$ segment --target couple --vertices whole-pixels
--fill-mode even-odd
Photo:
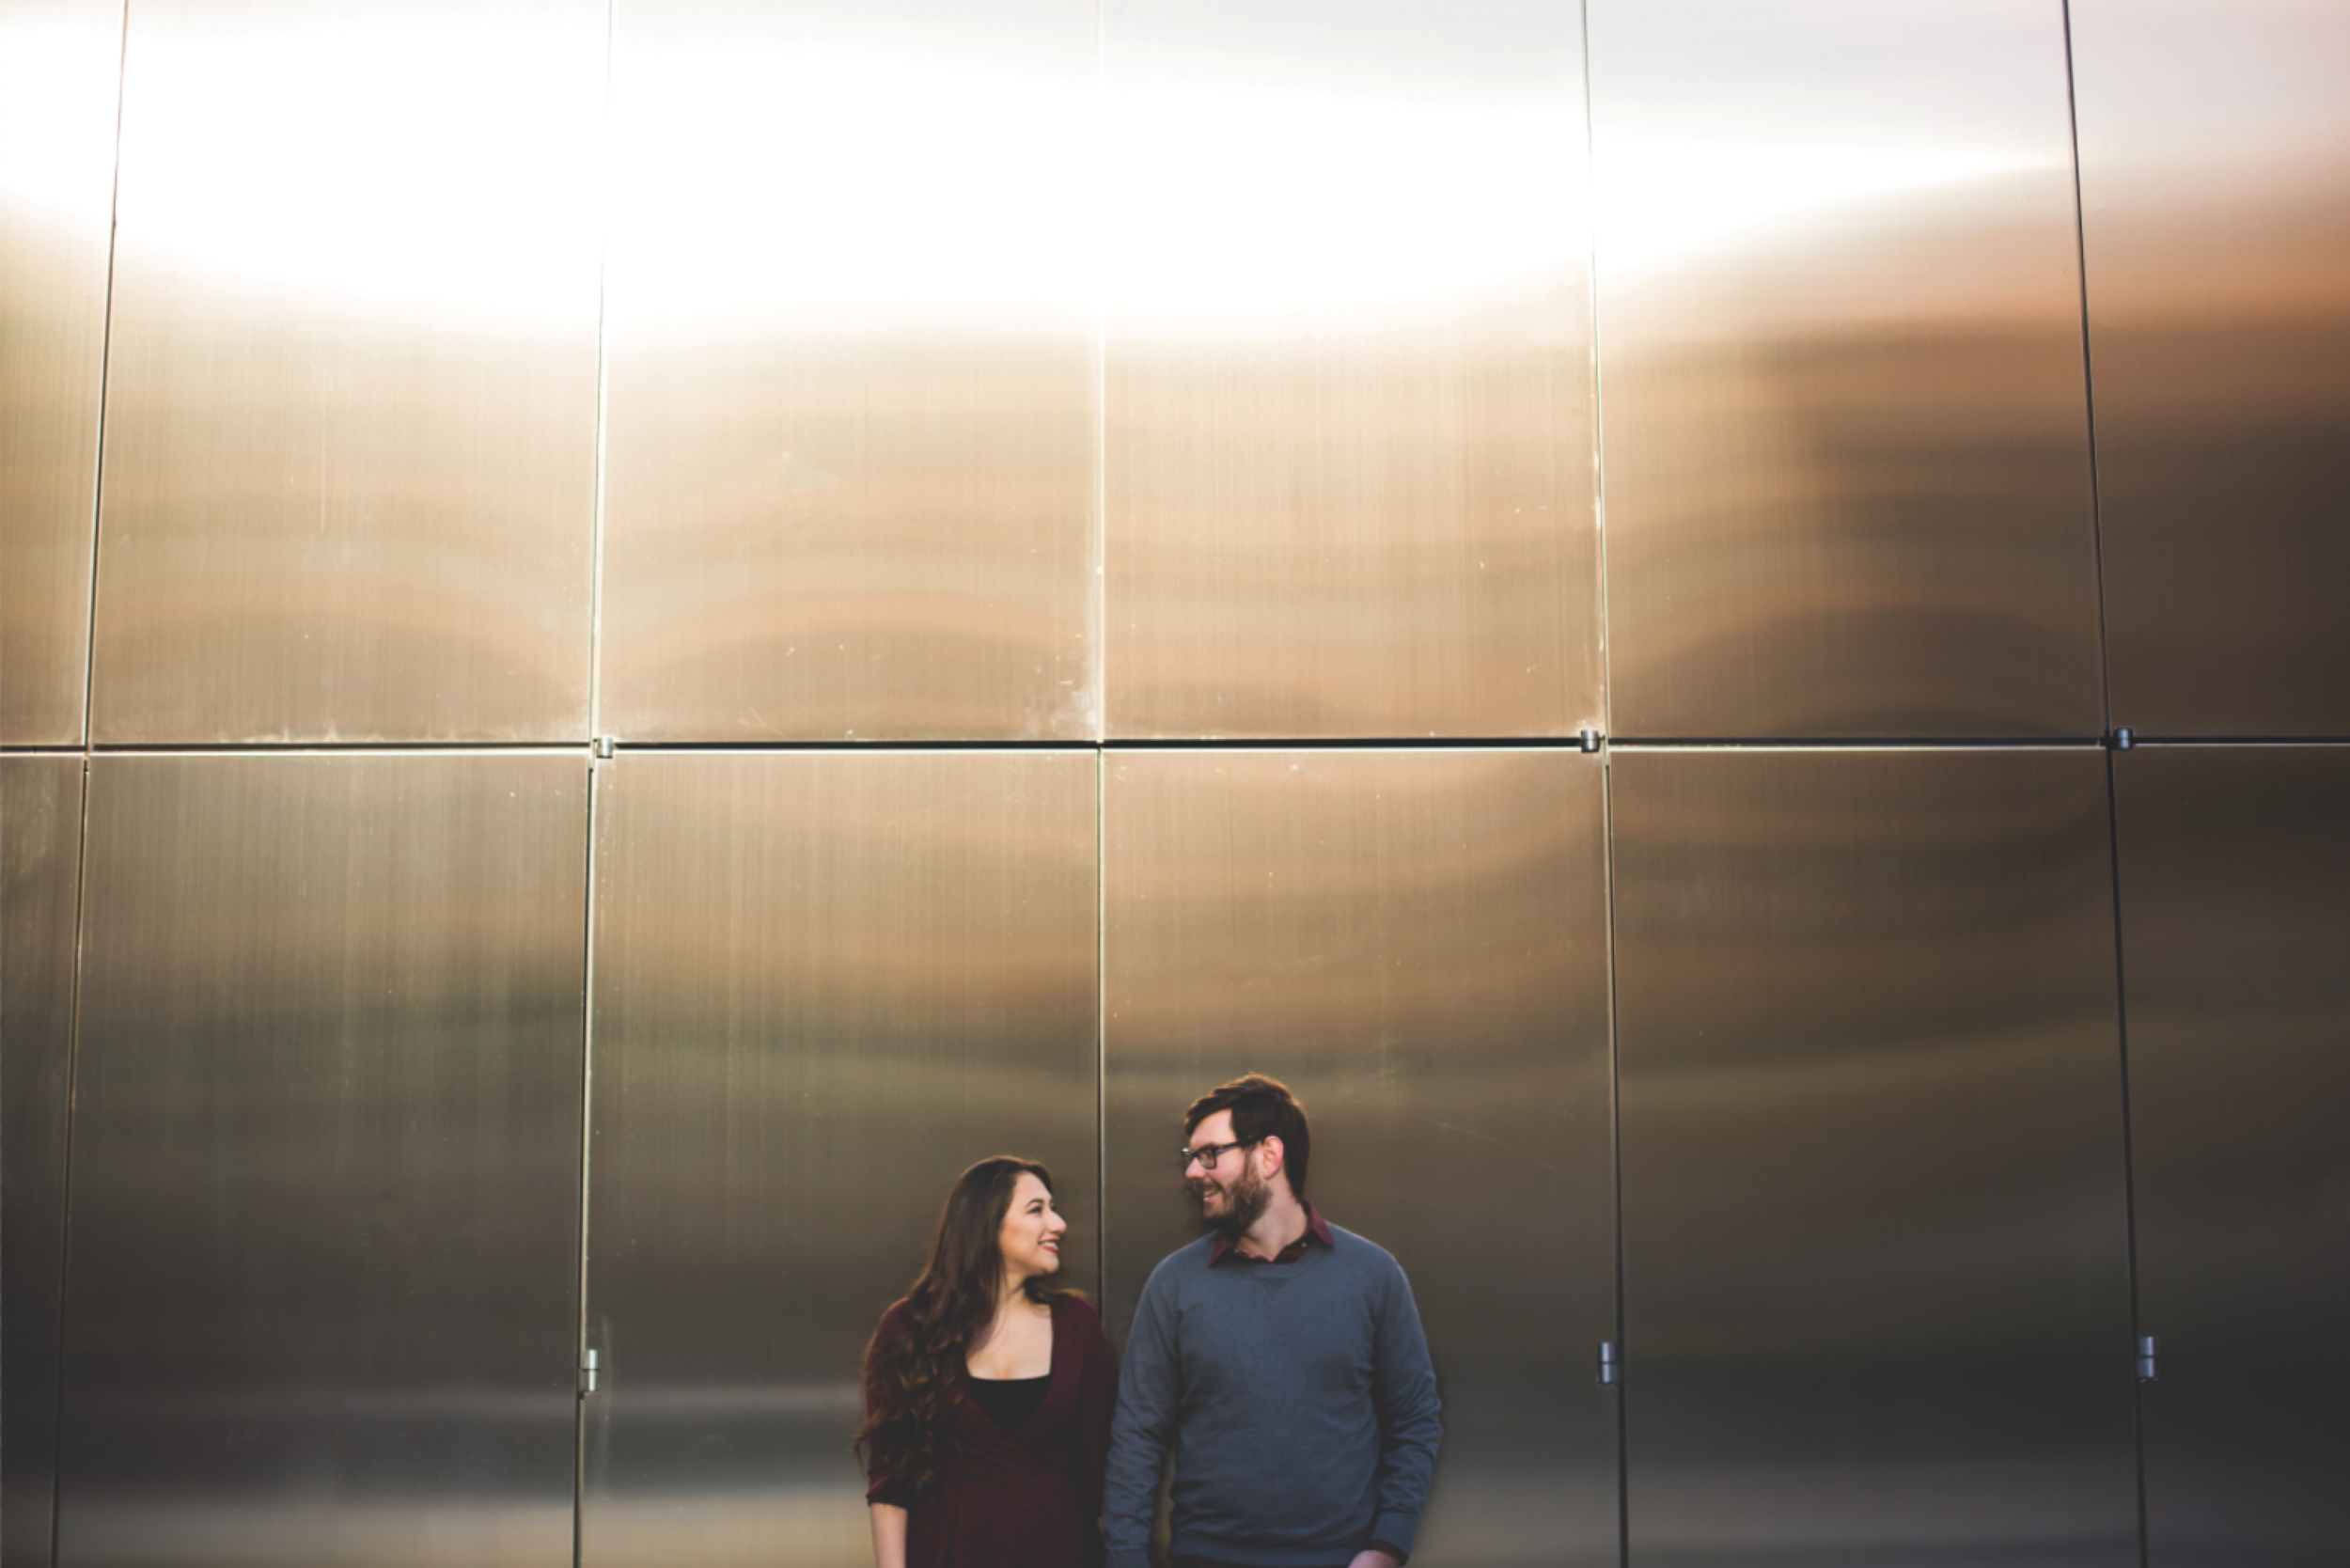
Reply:
[[[865,1359],[869,1491],[877,1568],[1092,1568],[1106,1557],[1110,1568],[1145,1568],[1165,1457],[1174,1455],[1171,1559],[1181,1568],[1397,1568],[1412,1546],[1441,1435],[1434,1377],[1410,1289],[1396,1261],[1376,1246],[1324,1222],[1304,1198],[1310,1143],[1305,1111],[1278,1081],[1250,1074],[1196,1101],[1185,1117],[1184,1180],[1214,1231],[1161,1262],[1141,1295],[1120,1378],[1094,1309],[1075,1294],[1047,1290],[1066,1222],[1055,1212],[1049,1173],[1032,1162],[999,1156],[967,1169],[948,1197],[927,1269],[881,1320]]]

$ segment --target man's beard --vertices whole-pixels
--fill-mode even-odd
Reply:
[[[1188,1184],[1187,1189],[1203,1220],[1212,1224],[1230,1241],[1237,1243],[1267,1210],[1271,1197],[1269,1184],[1252,1170],[1246,1170],[1238,1183],[1223,1185],[1225,1208],[1220,1215],[1209,1221],[1205,1208],[1205,1184],[1198,1183]]]

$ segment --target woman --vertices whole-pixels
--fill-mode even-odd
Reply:
[[[865,1356],[866,1418],[855,1441],[868,1454],[869,1493],[877,1568],[1094,1568],[1104,1555],[1098,1523],[1115,1387],[1114,1360],[1095,1309],[1079,1295],[1044,1288],[1060,1266],[1059,1243],[1068,1224],[1054,1208],[1050,1174],[1034,1162],[998,1155],[964,1171],[947,1198],[927,1265],[907,1295],[885,1311]]]

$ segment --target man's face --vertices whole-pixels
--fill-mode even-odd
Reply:
[[[1189,1138],[1189,1148],[1218,1147],[1221,1151],[1212,1167],[1196,1162],[1186,1166],[1186,1186],[1205,1221],[1214,1225],[1228,1236],[1238,1239],[1262,1215],[1271,1200],[1270,1186],[1258,1168],[1260,1146],[1222,1148],[1234,1140],[1230,1112],[1221,1110],[1201,1121]]]

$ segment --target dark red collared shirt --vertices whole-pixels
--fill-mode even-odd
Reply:
[[[1309,1201],[1302,1201],[1308,1223],[1308,1230],[1272,1260],[1261,1259],[1242,1251],[1229,1236],[1219,1231],[1212,1244],[1210,1266],[1216,1266],[1231,1260],[1249,1264],[1283,1264],[1292,1262],[1303,1257],[1309,1246],[1318,1244],[1325,1248],[1335,1247],[1334,1239],[1327,1224],[1322,1219]]]
[[[1211,1246],[1210,1267],[1231,1262],[1259,1266],[1287,1264],[1300,1260],[1314,1244],[1329,1249],[1335,1245],[1331,1231],[1309,1201],[1302,1200],[1308,1223],[1307,1231],[1270,1260],[1259,1258],[1241,1250],[1229,1236],[1219,1231]],[[1388,1554],[1402,1562],[1407,1560],[1407,1554],[1386,1542],[1372,1540],[1367,1545]],[[1222,1568],[1222,1566],[1200,1560],[1184,1560],[1183,1568]]]

